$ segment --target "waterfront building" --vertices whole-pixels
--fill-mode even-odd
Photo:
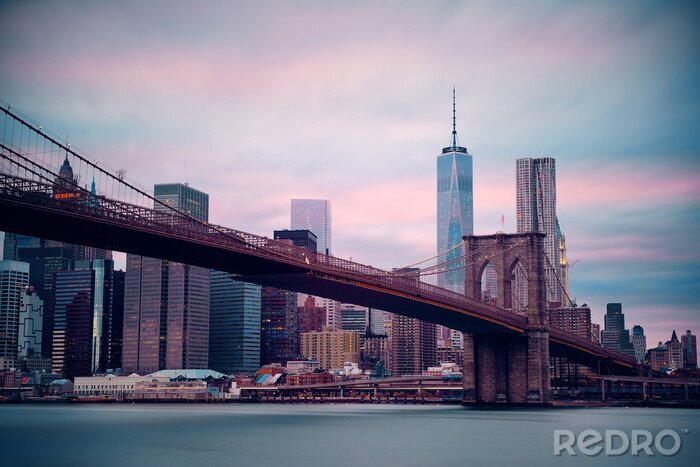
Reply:
[[[317,238],[317,252],[330,255],[332,253],[331,242],[331,203],[329,200],[317,199],[291,199],[291,229],[296,230],[310,230]]]
[[[387,335],[370,334],[372,335],[364,335],[364,345],[362,349],[362,355],[361,360],[365,368],[375,368],[379,364],[384,368],[389,368],[391,363],[390,356],[390,350],[389,339]]]
[[[25,362],[29,359],[41,358],[43,315],[44,306],[43,301],[38,295],[34,287],[29,285],[21,294],[20,301],[20,307],[18,321],[18,343],[17,356]],[[0,301],[2,301],[1,294],[0,292]]]
[[[464,351],[460,348],[438,347],[436,353],[437,351],[437,359],[438,364],[452,364],[460,369],[463,367]]]
[[[74,381],[74,394],[78,396],[108,396],[115,399],[121,399],[134,394],[136,388],[136,384],[140,382],[166,382],[171,381],[169,377],[140,376],[135,374],[127,376],[120,376],[111,374],[103,375],[81,377],[76,377]]]
[[[109,330],[112,301],[113,261],[109,260],[76,261],[75,270],[57,271],[55,275],[55,321],[53,341],[52,368],[55,373],[61,373],[70,378],[77,376],[86,376],[106,370],[109,354]]]
[[[318,361],[323,369],[337,368],[342,367],[345,362],[352,362],[357,363],[360,349],[358,333],[351,331],[324,331],[320,332],[311,332],[301,334],[301,353],[303,357],[313,360]]]
[[[128,254],[125,287],[122,362],[123,372],[147,373],[162,369],[183,368],[201,368],[209,365],[209,333],[210,273],[208,269],[170,261]],[[185,184],[172,183],[155,185],[155,210],[168,212],[171,207],[185,213],[200,221],[208,222],[208,195]]]
[[[657,371],[661,371],[666,370],[670,368],[669,355],[668,348],[661,343],[663,342],[659,342],[657,347],[648,350],[646,357],[646,361],[648,361],[650,366],[652,370]]]
[[[209,368],[226,374],[247,373],[254,373],[260,366],[261,299],[261,286],[234,280],[229,273],[212,270],[211,274],[209,358]]]
[[[288,361],[286,365],[286,374],[299,374],[308,372],[312,372],[321,369],[319,361],[309,360],[297,360],[293,361]]]
[[[0,370],[16,367],[18,348],[19,318],[23,293],[24,295],[29,284],[29,264],[17,261],[3,260],[0,264],[0,363]]]
[[[643,362],[646,356],[647,351],[646,344],[646,338],[643,327],[639,325],[635,325],[632,329],[632,333],[631,337],[632,343],[634,350],[635,360],[638,362]]]
[[[683,352],[684,366],[687,368],[697,368],[697,341],[696,336],[692,334],[690,330],[686,330],[686,333],[681,336],[681,341]]]
[[[600,324],[592,323],[591,324],[591,337],[590,335],[591,340],[592,340],[597,343],[600,343],[600,334],[601,330],[600,328]]]
[[[671,340],[667,341],[665,345],[668,350],[669,367],[673,369],[684,368],[683,353],[682,345],[678,338],[675,330],[673,330]]]
[[[557,200],[556,191],[556,168],[555,159],[550,157],[541,158],[520,158],[516,160],[516,199],[517,233],[538,232],[545,233],[544,249],[547,259],[544,264],[547,295],[547,302],[562,304],[562,288],[560,284],[561,267],[560,254],[560,244],[556,205]],[[525,306],[526,299],[525,282],[522,270],[516,269],[516,297],[521,306]]]
[[[462,243],[462,236],[473,234],[473,178],[472,157],[468,152],[466,147],[459,146],[456,129],[456,115],[455,92],[453,88],[453,111],[451,144],[447,147],[443,148],[441,153],[437,158],[437,245],[438,263],[448,263],[438,275],[438,285],[451,290],[464,293],[465,274],[464,269],[464,260],[459,258],[463,252],[461,248],[456,247]]]

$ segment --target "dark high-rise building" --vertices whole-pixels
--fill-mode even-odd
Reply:
[[[299,360],[299,336],[297,306],[297,293],[270,287],[262,287],[261,306],[261,339],[260,356],[262,366],[275,362],[283,363],[289,360]]]
[[[622,311],[622,307],[620,303],[607,303],[607,312],[604,318],[604,324],[605,328],[601,332],[601,344],[606,347],[615,350],[634,356],[634,348],[630,339],[629,330],[625,329],[624,318]]]
[[[59,271],[55,272],[55,325],[53,339],[53,372],[62,373],[68,378],[91,375],[97,372],[104,372],[107,367],[110,346],[109,339],[112,298],[113,262],[109,260],[77,261],[75,270]]]
[[[18,260],[19,248],[34,248],[43,246],[47,246],[48,241],[37,238],[24,235],[7,232],[5,234],[3,246],[3,260]]]
[[[289,360],[295,360],[300,358],[299,316],[297,308],[298,296],[296,292],[287,291],[270,287],[262,287],[261,296],[261,341],[260,352],[261,364],[265,365],[274,362],[285,362]],[[278,230],[273,232],[275,240],[285,241],[305,249],[311,252],[316,252],[316,235],[309,230]]]
[[[107,368],[115,370],[121,368],[122,362],[123,329],[124,313],[125,279],[126,272],[119,270],[113,272],[112,312],[110,316],[109,331],[109,352]]]
[[[683,353],[684,365],[687,368],[697,368],[697,340],[695,335],[691,334],[691,330],[686,330],[686,333],[681,336],[681,341]]]
[[[303,248],[315,253],[317,246],[317,237],[309,230],[274,230],[274,240],[289,242],[295,246]]]
[[[395,314],[391,314],[391,324],[389,337],[390,357],[391,361],[390,370],[393,375],[401,375],[420,374],[428,368],[437,364],[437,330],[435,324],[408,317]],[[420,272],[418,268],[403,268],[394,270],[394,272],[407,274]]]
[[[154,195],[157,200],[181,212],[188,214],[194,218],[201,221],[208,222],[208,204],[209,198],[208,194],[190,187],[188,184],[173,183],[167,184],[156,184],[154,187]],[[154,207],[157,210],[167,210],[164,206],[157,203]]]
[[[437,364],[436,329],[434,324],[397,314],[392,314],[390,342],[391,371],[393,375],[409,375],[420,374],[428,368]]]
[[[261,287],[257,285],[233,280],[228,273],[211,270],[211,291],[210,302],[211,306],[209,348],[209,368],[227,374],[256,372],[260,364]]]
[[[209,331],[210,273],[208,269],[169,261],[128,254],[125,287],[122,368],[123,372],[151,373],[162,369],[207,368],[209,361]],[[174,184],[154,185],[155,198],[166,205],[185,213],[200,221],[208,222],[208,195],[185,184]],[[169,210],[166,206],[157,203],[153,207],[157,210]]]

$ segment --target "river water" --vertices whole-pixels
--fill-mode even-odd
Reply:
[[[0,405],[0,466],[269,466],[284,467],[319,466],[342,467],[465,466],[636,465],[700,465],[700,410],[656,408],[532,409],[493,410],[443,406],[365,405],[346,404],[302,405],[285,404],[135,405],[117,404],[107,405]],[[678,432],[682,445],[680,452],[673,456],[624,455],[620,456],[553,456],[554,429],[565,429],[577,433],[589,428],[601,431],[618,429],[630,434],[632,430],[649,430],[653,435],[666,428]],[[666,439],[663,446],[673,445],[672,440]]]

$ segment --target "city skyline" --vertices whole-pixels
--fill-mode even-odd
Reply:
[[[165,181],[189,182],[211,195],[211,221],[264,235],[286,223],[289,198],[324,198],[334,204],[334,254],[389,269],[434,255],[434,148],[446,144],[451,85],[460,89],[460,134],[474,155],[474,233],[486,235],[500,229],[500,217],[505,213],[506,231],[515,231],[515,189],[513,163],[516,158],[548,155],[558,160],[558,214],[566,231],[569,260],[582,260],[570,272],[571,296],[591,307],[594,322],[601,324],[606,302],[622,302],[629,325],[643,324],[651,343],[667,339],[669,331],[699,328],[694,295],[700,281],[697,230],[700,193],[699,142],[693,125],[699,118],[695,83],[699,79],[697,39],[688,5],[585,6],[463,6],[441,3],[437,7],[336,6],[308,9],[279,5],[276,12],[241,5],[234,14],[221,5],[209,5],[205,16],[178,4],[167,10],[145,6],[137,21],[124,9],[101,4],[84,7],[15,4],[3,7],[4,50],[0,97],[104,160],[109,167],[127,169],[127,176],[146,186]],[[201,36],[182,33],[210,21]],[[30,27],[39,16],[53,19],[38,29]],[[270,29],[245,27],[264,18]],[[96,37],[93,41],[78,40],[87,33]],[[267,151],[273,144],[284,151]]]

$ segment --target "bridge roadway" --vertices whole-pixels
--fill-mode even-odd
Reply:
[[[268,238],[202,222],[175,211],[151,209],[96,195],[82,189],[73,197],[54,196],[55,185],[49,181],[44,183],[0,173],[0,230],[170,260],[228,272],[248,282],[291,290],[384,310],[442,325],[467,333],[482,334],[525,334],[527,318],[511,312],[420,281],[416,278],[392,273],[373,267],[322,254],[316,253]],[[551,353],[593,366],[600,361],[616,371],[628,371],[634,364],[630,357],[604,348],[596,343],[554,327],[549,333]],[[2,149],[6,154],[13,150],[3,145]]]

